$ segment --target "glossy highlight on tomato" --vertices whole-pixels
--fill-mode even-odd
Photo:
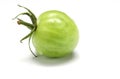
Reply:
[[[29,34],[21,40],[21,41],[29,37],[29,42],[32,37],[32,41],[33,45],[35,48],[37,52],[36,55],[31,51],[35,56],[43,55],[49,57],[62,57],[67,55],[71,53],[72,53],[76,46],[78,42],[79,36],[79,32],[77,27],[73,20],[67,15],[64,13],[60,11],[56,10],[50,10],[42,13],[38,18],[37,20],[35,16],[29,9],[28,9],[25,7],[19,5],[19,6],[24,8],[28,10],[28,13],[22,13],[18,15],[28,15],[30,17],[33,24],[28,23],[20,19],[18,19],[18,24],[21,24],[27,26],[31,31],[31,33]]]

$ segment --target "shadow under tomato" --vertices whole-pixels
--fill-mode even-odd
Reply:
[[[58,58],[49,58],[44,56],[34,57],[33,56],[32,61],[36,63],[41,65],[50,66],[51,64],[51,66],[55,65],[59,65],[62,64],[60,65],[73,61],[75,59],[76,59],[77,56],[75,52],[72,53],[64,57]]]

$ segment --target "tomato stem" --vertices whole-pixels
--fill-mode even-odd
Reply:
[[[22,42],[22,41],[28,38],[29,38],[28,44],[29,48],[29,49],[34,56],[37,57],[37,55],[35,55],[31,49],[30,44],[31,37],[34,31],[36,31],[37,27],[37,20],[34,14],[27,8],[20,5],[18,5],[18,6],[23,8],[27,10],[28,12],[21,13],[19,14],[14,18],[12,19],[16,19],[16,17],[18,21],[16,22],[20,25],[23,25],[30,29],[31,31],[31,32],[20,40],[21,44]],[[31,19],[32,23],[32,24],[24,21],[18,18],[17,17],[21,15],[26,15]]]
[[[31,30],[35,27],[34,25],[26,22],[18,18],[17,24],[18,22],[19,26],[20,24],[25,26]]]
[[[21,15],[28,15],[26,16],[30,17],[31,20],[34,25],[34,20],[33,22],[32,17],[30,13],[26,12],[25,12],[23,13],[18,14],[14,19],[13,17],[13,20],[20,16]]]

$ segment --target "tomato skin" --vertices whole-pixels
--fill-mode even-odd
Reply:
[[[32,34],[32,38],[33,46],[34,46],[36,50],[38,55],[42,54],[48,57],[61,57],[66,55],[72,53],[72,52],[76,46],[78,42],[79,35],[77,26],[75,24],[71,18],[69,17],[64,13],[59,11],[53,10],[49,11],[48,11],[41,14],[37,20],[37,27],[36,31]]]

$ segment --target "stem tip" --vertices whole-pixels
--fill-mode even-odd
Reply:
[[[20,25],[20,21],[17,21],[17,24]]]

